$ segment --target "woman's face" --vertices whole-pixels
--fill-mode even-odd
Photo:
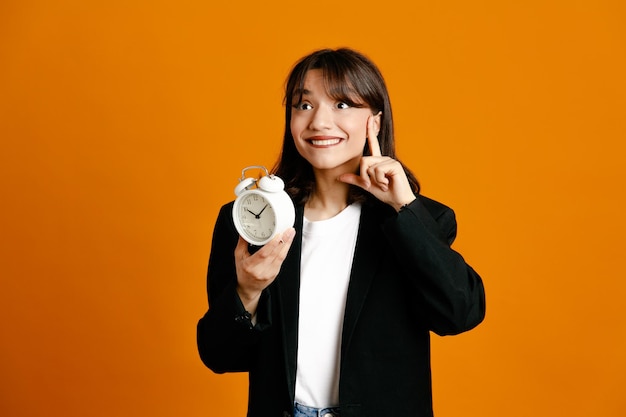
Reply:
[[[326,93],[322,70],[315,69],[308,71],[305,77],[304,86],[301,102],[295,103],[292,112],[290,127],[298,152],[313,166],[314,170],[335,170],[337,174],[356,171],[362,157],[367,135],[367,125],[369,117],[374,117],[375,131],[378,132],[380,124],[380,114],[373,116],[370,108],[366,107],[361,108],[353,107],[343,102],[335,100]]]

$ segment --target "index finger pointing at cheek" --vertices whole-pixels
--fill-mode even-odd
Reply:
[[[381,116],[381,112],[377,113],[379,114],[374,115],[370,115],[368,119],[367,132],[367,138],[371,156],[381,156],[381,152],[379,143],[377,135],[376,123],[377,119],[379,120]]]

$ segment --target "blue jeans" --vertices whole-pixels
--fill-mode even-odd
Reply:
[[[295,403],[294,410],[294,417],[340,417],[340,410],[338,407],[334,407],[321,409],[310,407]]]

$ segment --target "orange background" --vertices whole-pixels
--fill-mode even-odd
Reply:
[[[460,234],[455,246],[484,277],[488,299],[487,320],[476,330],[454,338],[433,337],[434,400],[436,416],[623,416],[625,408],[626,361],[624,172],[626,129],[626,3],[620,0],[389,2],[263,2],[151,1],[5,0],[0,3],[0,256],[0,416],[243,416],[246,404],[246,375],[214,375],[200,363],[195,346],[195,324],[206,308],[205,273],[213,224],[220,206],[230,199],[242,167],[252,164],[272,165],[278,153],[283,125],[282,86],[293,61],[316,48],[350,46],[368,54],[380,67],[389,84],[395,114],[400,156],[419,176],[425,194],[456,208]]]

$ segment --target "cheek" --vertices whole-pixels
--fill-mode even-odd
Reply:
[[[348,126],[347,124],[345,128],[349,131],[350,135],[353,140],[361,140],[365,141],[367,136],[367,118],[358,118],[358,119],[351,121]]]
[[[295,128],[295,123],[293,119],[290,122],[290,130],[293,138],[295,139],[296,135]]]
[[[301,140],[299,138],[297,129],[295,129],[292,125],[292,127],[291,131],[293,144],[297,152],[301,155],[303,154],[303,144]]]
[[[356,152],[361,152],[366,145],[367,139],[367,131],[364,126],[359,123],[355,123],[350,126],[345,126],[349,137],[349,144],[350,148]]]
[[[365,151],[367,147],[367,142],[366,138],[360,138],[354,142],[355,153],[357,150],[361,155],[365,154]]]
[[[290,122],[290,130],[293,142],[296,149],[301,156],[302,154],[302,144],[300,140],[299,139],[301,134],[303,130],[300,122],[299,124],[297,120],[292,119]]]
[[[307,120],[303,117],[293,117],[293,115],[290,121],[290,130],[294,139],[298,139],[301,134],[305,129],[307,125]]]
[[[350,131],[351,147],[354,151],[356,153],[363,155],[367,147],[367,116],[363,117],[360,117],[352,122],[349,127]]]

